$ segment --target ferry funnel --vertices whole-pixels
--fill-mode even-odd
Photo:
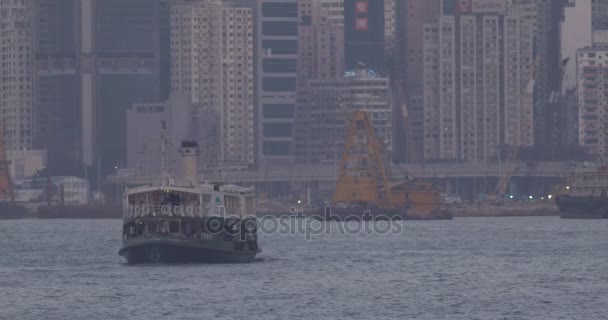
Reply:
[[[182,141],[179,151],[182,159],[182,173],[179,182],[180,185],[194,187],[198,186],[199,180],[198,164],[199,158],[199,150],[198,143],[194,141]]]

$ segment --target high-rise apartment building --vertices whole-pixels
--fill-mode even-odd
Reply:
[[[608,94],[608,48],[585,48],[579,50],[577,54],[578,77],[578,81],[579,129],[579,144],[587,149],[590,154],[595,156],[600,160],[605,161],[608,157],[608,133],[607,116],[608,104],[605,99]]]
[[[33,100],[34,85],[33,68],[34,53],[33,30],[34,5],[33,1],[0,1],[0,128],[4,133],[5,148],[10,158],[10,153],[15,151],[32,150],[35,132],[35,112]]]
[[[336,160],[341,157],[346,137],[346,122],[353,111],[366,111],[370,113],[370,117],[378,138],[383,142],[387,154],[386,158],[389,159],[393,150],[392,95],[388,78],[381,77],[372,70],[364,69],[347,72],[345,78],[335,79],[311,80],[304,93],[299,96],[297,112],[296,131],[296,146],[295,153],[297,162],[310,163],[317,163]]]
[[[259,163],[263,165],[272,162],[291,162],[293,158],[293,140],[294,114],[296,98],[298,39],[298,0],[257,0],[257,6],[257,91],[257,151]]]
[[[193,103],[198,105],[204,110],[211,110],[220,115],[219,124],[219,160],[223,162],[237,162],[253,165],[255,161],[254,108],[254,46],[253,39],[254,21],[254,11],[251,6],[246,7],[230,1],[220,2],[203,2],[181,1],[172,6],[171,25],[172,92],[190,95]],[[268,71],[274,71],[271,67],[266,66]],[[279,68],[283,66],[278,64],[274,66]]]
[[[424,153],[425,159],[457,159],[475,162],[494,161],[499,155],[500,146],[504,144],[529,147],[534,144],[533,101],[534,82],[532,78],[534,19],[527,17],[528,11],[512,6],[508,8],[503,2],[491,2],[484,6],[464,5],[460,3],[455,14],[441,16],[436,23],[424,24],[424,118],[425,124]]]
[[[396,143],[400,144],[396,149],[401,159],[411,161],[421,161],[424,157],[423,149],[424,131],[423,84],[420,78],[423,72],[424,54],[423,38],[424,24],[435,21],[440,13],[440,0],[410,0],[396,2],[397,27],[396,36],[396,50],[393,80],[401,80],[400,84],[404,94],[406,109],[402,111],[403,127],[408,129],[397,132]]]

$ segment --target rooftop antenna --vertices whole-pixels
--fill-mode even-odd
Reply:
[[[168,180],[168,174],[166,162],[166,149],[167,145],[166,134],[166,121],[162,121],[161,124],[161,169],[162,181],[162,185],[166,185]]]

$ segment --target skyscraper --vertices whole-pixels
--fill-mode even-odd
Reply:
[[[33,67],[34,48],[33,43],[33,20],[34,12],[33,1],[0,1],[0,87],[1,91],[0,98],[0,129],[4,130],[5,148],[9,154],[14,151],[32,150],[35,131],[35,115],[32,98],[34,90]]]
[[[167,0],[135,0],[131,1],[109,0],[36,0],[35,42],[36,46],[36,100],[39,112],[40,134],[36,135],[40,146],[49,149],[49,169],[72,173],[79,164],[92,168],[100,164],[104,175],[113,172],[115,167],[124,167],[126,160],[126,120],[125,111],[135,102],[158,101],[160,94],[160,43],[161,4]]]
[[[78,3],[73,0],[40,0],[35,2],[35,22],[34,40],[36,56],[36,61],[34,74],[36,81],[34,100],[35,102],[38,128],[35,141],[38,147],[46,149],[48,157],[47,167],[50,173],[61,175],[82,175],[82,155],[81,132],[82,128],[81,117],[79,81],[80,63],[79,40],[78,33],[79,26],[77,18],[79,11]]]
[[[226,1],[222,3],[188,2],[183,1],[175,3],[172,9],[171,26],[172,92],[188,94],[193,102],[204,110],[211,110],[220,115],[219,132],[219,160],[223,162],[236,162],[253,165],[255,160],[254,153],[254,45],[253,41],[254,11],[252,7],[247,7]]]
[[[532,79],[534,19],[530,19],[524,7],[511,6],[508,11],[505,2],[492,2],[482,6],[459,6],[456,14],[440,16],[438,23],[426,24],[424,28],[425,43],[424,84],[425,139],[424,155],[426,159],[458,159],[475,162],[483,162],[495,160],[502,144],[529,147],[534,144],[533,101],[532,97],[534,83]]]
[[[257,91],[257,149],[258,159],[261,163],[278,162],[293,161],[293,132],[296,97],[298,38],[298,5],[297,0],[257,0],[257,6]]]
[[[440,13],[440,0],[409,0],[397,2],[396,10],[397,14],[396,50],[393,80],[402,80],[399,84],[404,93],[405,103],[406,107],[402,116],[404,122],[403,126],[409,130],[397,132],[396,143],[401,144],[396,148],[396,152],[401,152],[400,157],[409,161],[419,161],[423,159],[424,126],[423,84],[420,79],[423,72],[424,43],[423,30],[424,24],[435,21]]]

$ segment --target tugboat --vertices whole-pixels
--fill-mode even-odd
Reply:
[[[180,152],[183,164],[182,176],[177,183],[163,179],[162,185],[137,187],[126,191],[123,198],[123,246],[118,253],[125,257],[129,264],[148,263],[240,263],[251,262],[260,251],[257,239],[257,221],[255,217],[255,190],[251,188],[217,183],[198,184],[198,146],[196,142],[184,141],[181,145]]]
[[[561,219],[608,219],[608,166],[605,165],[598,168],[580,168],[576,169],[572,177],[570,187],[568,185],[569,193],[556,196],[555,200],[560,212]]]

